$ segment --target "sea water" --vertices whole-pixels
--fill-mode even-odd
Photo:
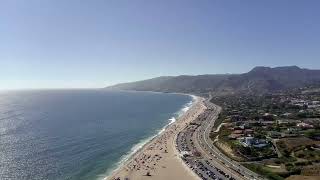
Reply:
[[[61,180],[66,179],[74,180],[101,179],[107,176],[147,142],[164,130],[167,125],[174,122],[178,116],[187,110],[193,100],[190,96],[178,94],[143,92],[111,91],[97,89],[93,90],[45,90],[0,92],[0,179],[12,179],[16,180],[33,179],[57,179]]]

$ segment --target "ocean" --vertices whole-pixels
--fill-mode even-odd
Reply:
[[[27,179],[40,180],[91,180],[102,179],[107,176],[147,142],[163,130],[167,125],[171,123],[191,106],[193,98],[187,95],[163,93],[143,92],[109,91],[99,89],[89,90],[37,90],[0,92],[0,180],[23,180]]]

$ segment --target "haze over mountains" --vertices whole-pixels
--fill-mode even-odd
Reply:
[[[118,84],[113,86],[107,87],[107,89],[125,90],[146,91],[170,92],[193,93],[203,93],[212,92],[224,94],[243,93],[263,93],[274,92],[287,89],[303,87],[309,85],[316,85],[320,84],[320,70],[313,70],[300,68],[296,66],[288,66],[271,68],[259,66],[246,73],[240,74],[222,74],[204,75],[190,76],[186,75],[176,76],[166,76],[135,82]]]

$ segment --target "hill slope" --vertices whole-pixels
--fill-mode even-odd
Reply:
[[[189,93],[205,93],[209,92],[224,93],[262,93],[273,92],[286,89],[303,87],[309,85],[320,84],[320,70],[316,70],[302,69],[296,66],[287,66],[285,67],[277,67],[273,68],[267,67],[256,67],[247,73],[239,74],[227,74],[188,76],[185,75],[181,76],[173,76],[161,77],[140,81],[129,83],[125,83],[107,87],[107,89],[129,90],[144,91],[174,92]]]

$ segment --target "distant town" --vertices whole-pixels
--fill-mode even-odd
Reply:
[[[222,107],[222,111],[217,120],[220,124],[217,130],[211,132],[210,137],[218,149],[230,158],[240,163],[249,169],[269,179],[283,179],[291,175],[320,176],[320,97],[320,88],[307,87],[289,90],[279,93],[272,93],[261,95],[233,95],[215,97],[210,101]]]

